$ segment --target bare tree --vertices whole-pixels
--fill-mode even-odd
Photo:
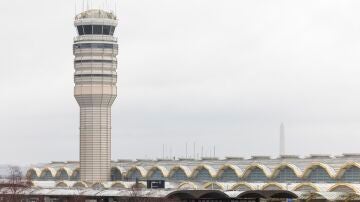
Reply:
[[[24,197],[22,193],[23,191],[31,186],[31,182],[23,176],[22,172],[20,168],[15,166],[11,166],[10,168],[9,166],[9,174],[7,178],[0,185],[0,189],[4,190],[3,191],[0,197],[0,201],[5,202],[20,202],[23,198]]]

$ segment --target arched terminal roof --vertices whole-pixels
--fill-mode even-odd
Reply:
[[[356,162],[348,162],[346,163],[341,166],[336,174],[336,178],[339,179],[343,176],[347,169],[352,168],[350,167],[355,167],[360,169],[360,163]]]
[[[257,163],[253,163],[253,164],[248,165],[245,169],[242,177],[245,178],[250,174],[253,169],[257,168],[263,171],[263,172],[267,178],[270,178],[271,177],[271,173],[270,169],[266,166],[262,164]]]
[[[196,176],[201,169],[204,169],[208,171],[212,178],[213,176],[213,178],[216,177],[216,172],[214,168],[206,164],[202,164],[194,168],[194,170],[193,170],[191,175],[193,178],[196,177]]]
[[[69,177],[72,176],[73,170],[69,169],[71,168],[66,167],[62,167],[58,169],[55,176],[56,177],[60,176],[62,171],[66,172],[66,173]]]
[[[55,176],[56,174],[56,169],[52,167],[48,167],[44,168],[41,172],[40,177],[43,177],[48,171],[54,179]]]
[[[146,176],[149,177],[151,177],[151,175],[158,170],[159,170],[164,177],[168,177],[169,172],[168,171],[164,166],[160,166],[156,165],[156,166],[151,167],[147,172]]]
[[[293,189],[293,191],[297,191],[312,192],[318,192],[322,190],[317,186],[312,183],[299,183],[301,184],[297,184]]]
[[[29,168],[26,173],[26,177],[29,178],[30,178],[32,174],[35,174],[37,178],[39,178],[41,174],[41,172],[42,172],[40,168],[32,167],[33,168]]]
[[[295,165],[290,163],[285,163],[285,162],[280,164],[274,168],[272,174],[271,173],[271,178],[275,178],[279,173],[282,169],[287,168],[291,169],[295,174],[298,178],[301,178],[303,174],[300,168]]]
[[[183,182],[178,185],[177,189],[195,189],[195,190],[200,188],[201,186],[198,184],[193,182],[185,181],[187,182]]]
[[[351,184],[345,183],[339,183],[337,184],[336,184],[331,187],[330,187],[328,191],[331,192],[338,192],[355,193],[359,193],[359,191],[357,187]]]
[[[186,166],[182,165],[177,165],[173,167],[172,167],[169,172],[168,177],[174,176],[173,175],[176,171],[180,169],[181,170],[185,173],[185,175],[189,178],[191,177],[191,173],[192,173],[190,168]]]
[[[308,177],[312,170],[313,170],[319,167],[324,169],[331,178],[335,178],[336,177],[336,173],[334,169],[335,168],[333,168],[327,164],[318,162],[314,163],[312,163],[307,167],[306,167],[303,173],[303,176],[302,176],[304,179]]]
[[[217,190],[226,190],[224,185],[222,183],[216,182],[207,182],[209,183],[205,183],[203,186],[204,189]]]
[[[125,174],[126,173],[126,169],[122,167],[118,166],[112,166],[111,168],[112,170],[116,170],[120,172],[121,174]]]
[[[131,167],[126,173],[126,176],[129,177],[130,175],[130,173],[131,175],[133,171],[138,171],[141,175],[142,177],[146,177],[147,173],[147,171],[144,167],[140,166],[135,166]]]
[[[225,164],[223,165],[219,168],[217,173],[216,176],[216,177],[220,178],[218,177],[221,177],[223,173],[226,169],[230,169],[234,171],[238,178],[239,176],[239,178],[242,177],[243,173],[243,172],[238,166],[230,164]]]
[[[265,190],[285,190],[285,187],[283,186],[279,183],[268,183],[266,184],[260,189]]]
[[[239,182],[241,183],[237,183],[230,189],[232,190],[236,190],[245,191],[254,190],[255,188],[252,184],[244,182]]]

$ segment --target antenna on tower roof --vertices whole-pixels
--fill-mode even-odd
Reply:
[[[117,15],[117,5],[116,0],[115,0],[114,4],[115,2],[115,13],[113,14]]]
[[[214,148],[213,153],[215,159],[216,156],[216,146],[214,144]]]
[[[205,157],[204,156],[204,148],[202,144],[201,149],[201,158]]]
[[[165,144],[163,144],[162,155],[162,159],[166,158],[165,157]]]
[[[284,125],[285,124],[281,123],[280,128],[280,155],[285,155],[285,130]]]

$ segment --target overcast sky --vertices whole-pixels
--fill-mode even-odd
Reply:
[[[198,154],[202,144],[207,155],[215,144],[218,157],[262,155],[277,156],[279,151],[279,128],[282,121],[285,125],[287,154],[305,155],[316,153],[337,155],[360,152],[360,0],[304,0],[300,1],[278,0],[120,0],[116,3],[119,22],[116,34],[119,38],[118,97],[113,107],[112,155],[114,160],[122,158],[157,158],[162,156],[162,145],[166,143],[166,156],[170,156],[170,147],[174,156],[185,156],[185,144],[189,143],[189,154],[193,155],[192,144],[196,142]],[[44,0],[0,0],[0,93],[0,164],[31,164],[54,161],[78,160],[79,151],[79,108],[73,96],[73,66],[72,43],[76,33],[73,25],[74,1]]]

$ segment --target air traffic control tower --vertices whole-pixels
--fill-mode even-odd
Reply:
[[[75,73],[74,78],[75,86],[74,91],[74,95],[80,107],[80,175],[82,181],[94,183],[106,181],[110,181],[111,145],[111,107],[117,95],[117,75],[116,71],[117,67],[117,58],[118,50],[117,39],[113,36],[117,23],[117,18],[113,13],[101,10],[93,10],[85,11],[76,16],[74,24],[78,32],[78,36],[74,38],[73,52],[75,57],[74,62]]]

